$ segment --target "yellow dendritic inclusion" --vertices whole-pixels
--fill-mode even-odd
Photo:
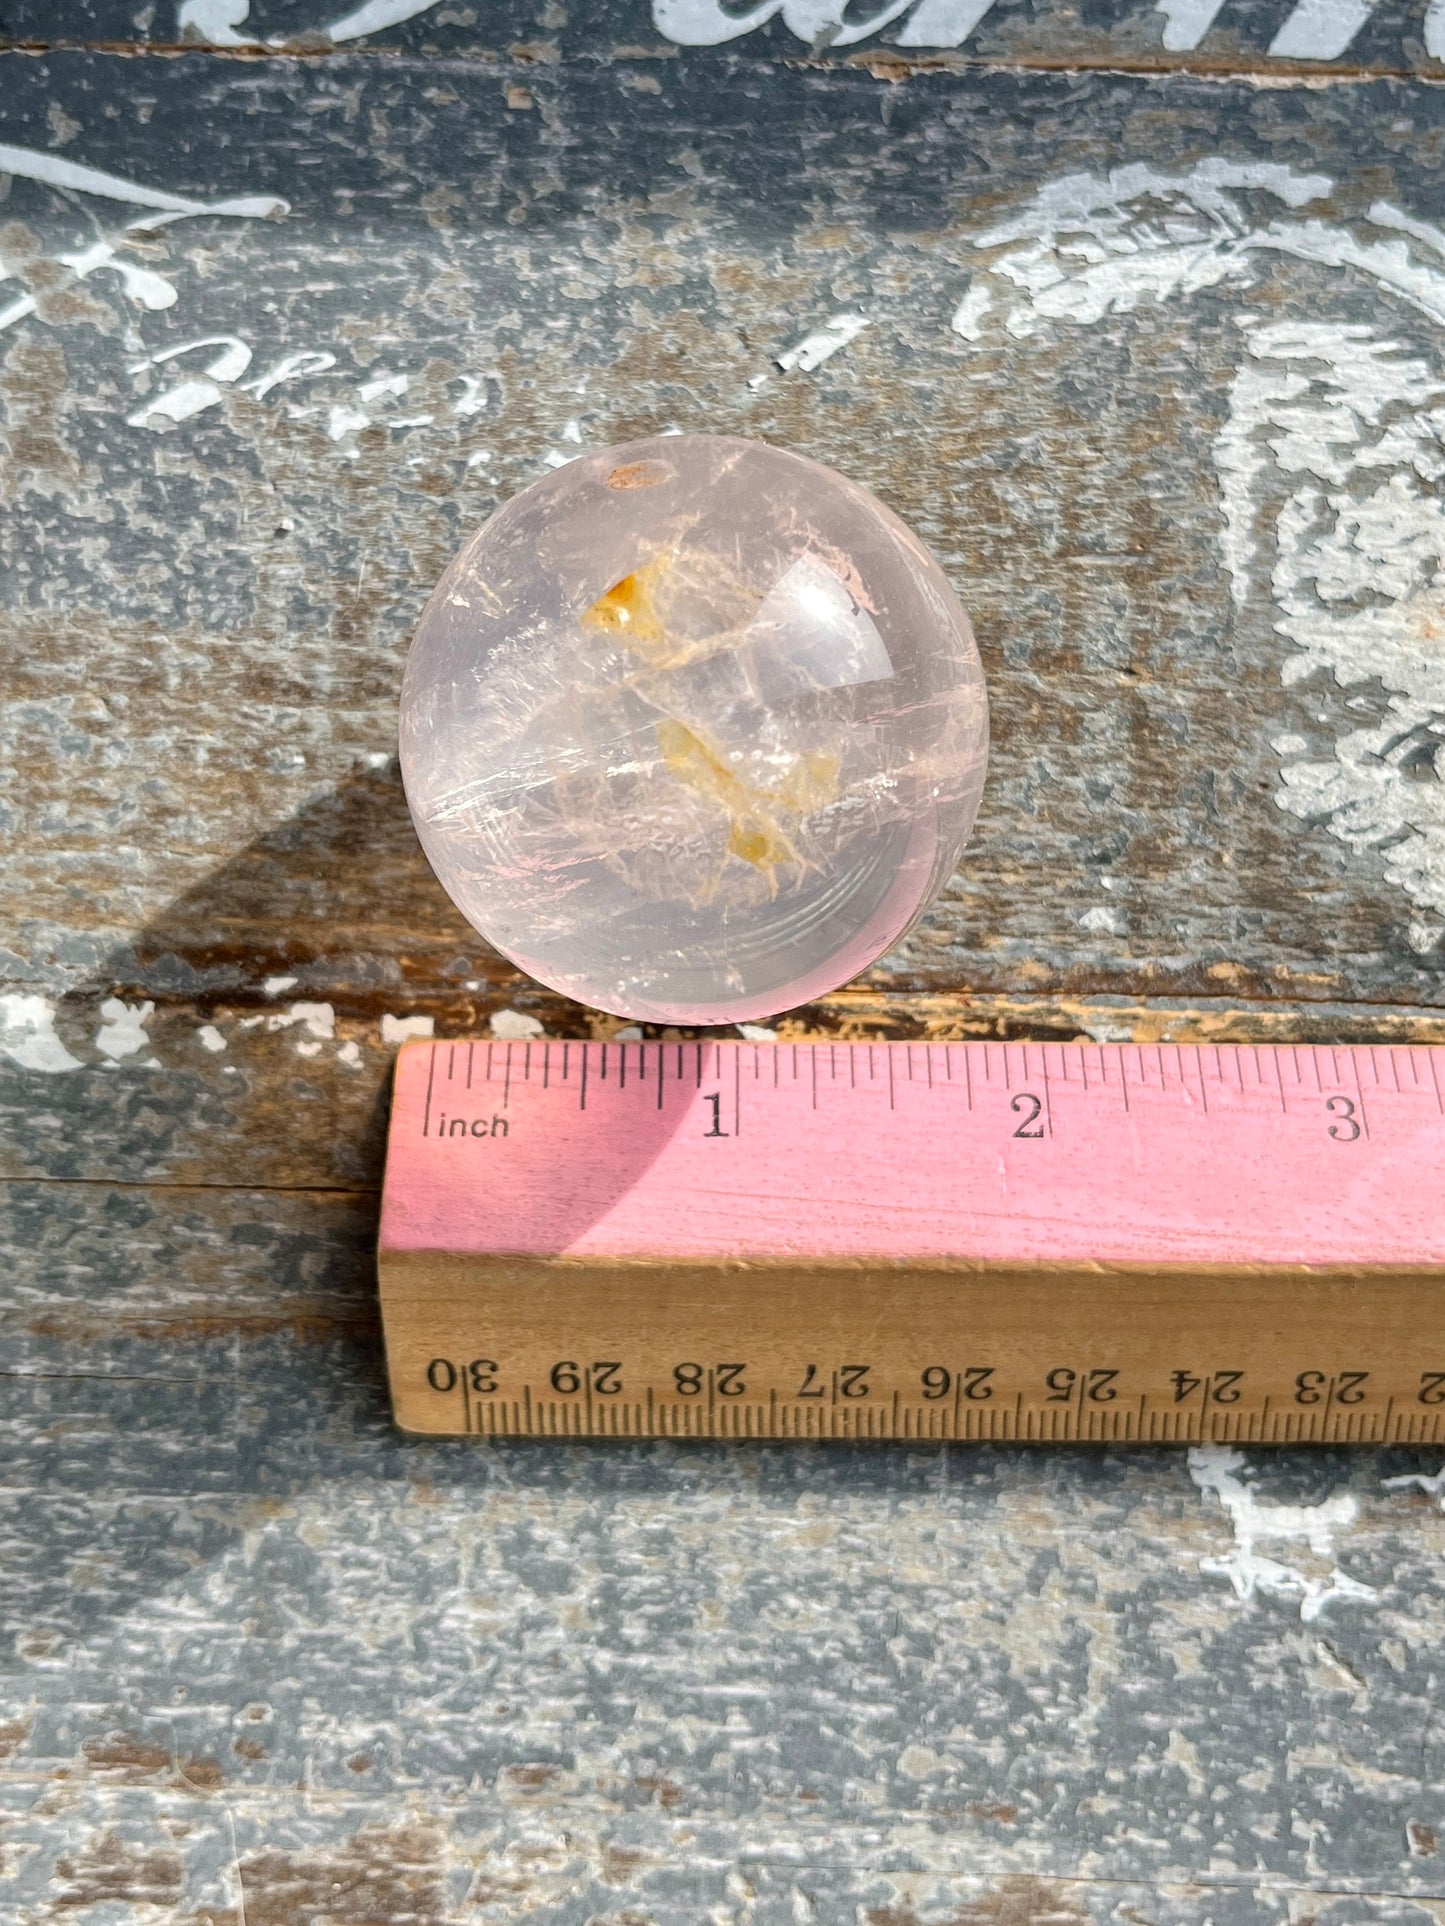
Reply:
[[[728,852],[766,875],[771,893],[776,895],[778,867],[801,860],[783,819],[808,815],[834,799],[840,765],[836,753],[805,753],[779,783],[765,787],[748,785],[698,733],[678,720],[664,717],[656,727],[663,762],[674,778],[719,803],[729,818]],[[668,557],[657,558],[615,583],[581,616],[582,625],[608,633],[658,666],[670,655],[665,625],[656,607],[655,592],[667,569]]]
[[[657,644],[665,641],[665,628],[654,603],[654,592],[666,570],[667,558],[659,557],[615,583],[581,617],[583,626],[602,630],[615,636],[649,656]]]

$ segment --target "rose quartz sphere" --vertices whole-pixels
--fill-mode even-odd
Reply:
[[[953,872],[975,817],[987,758],[987,699],[971,626],[938,565],[910,530],[862,487],[799,455],[746,439],[691,435],[648,439],[579,458],[526,488],[476,531],[446,572],[418,624],[406,670],[400,717],[401,769],[418,834],[439,879],[470,924],[528,973],[580,1002],[651,1024],[714,1025],[764,1018],[836,988],[895,944]]]

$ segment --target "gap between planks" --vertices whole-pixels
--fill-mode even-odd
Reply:
[[[1316,90],[1335,85],[1407,81],[1426,86],[1445,86],[1445,76],[1405,65],[1368,64],[1328,65],[1261,57],[1253,64],[1181,52],[1138,55],[1069,53],[1024,55],[949,54],[915,56],[882,49],[834,60],[805,52],[771,58],[735,52],[726,56],[734,66],[746,63],[764,71],[787,68],[842,75],[866,71],[876,80],[896,84],[940,73],[1092,74],[1145,79],[1178,75],[1222,82],[1241,81],[1269,89],[1298,87]],[[537,77],[537,63],[485,48],[472,53],[425,54],[409,49],[355,45],[311,46],[299,42],[281,46],[220,47],[198,42],[133,42],[61,38],[50,40],[0,40],[0,54],[40,57],[74,52],[124,59],[203,57],[213,61],[260,63],[287,61],[369,60],[395,67],[410,64],[431,74],[449,69]],[[718,51],[666,46],[644,55],[616,50],[610,58],[621,65]]]

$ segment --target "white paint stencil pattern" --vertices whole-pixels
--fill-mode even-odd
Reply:
[[[126,259],[122,252],[131,233],[144,235],[183,219],[205,215],[252,219],[281,217],[289,211],[288,202],[276,195],[252,195],[203,201],[133,181],[53,154],[0,143],[0,173],[29,179],[58,190],[115,201],[148,210],[129,219],[116,234],[93,242],[89,247],[56,257],[79,281],[104,268],[118,275],[125,295],[149,311],[162,311],[174,305],[179,295],[174,284],[154,270]],[[34,296],[26,294],[0,308],[0,332],[33,315],[38,307]],[[0,259],[0,282],[8,278],[8,270]]]
[[[657,30],[676,44],[701,47],[724,44],[750,34],[777,18],[795,38],[817,48],[851,46],[896,27],[890,40],[904,48],[953,48],[962,46],[997,5],[999,0],[884,0],[861,14],[844,0],[761,0],[749,9],[732,9],[722,0],[653,0],[652,17]],[[1373,12],[1378,0],[1296,0],[1267,49],[1269,58],[1323,62],[1343,57]],[[282,46],[298,36],[269,36],[252,30],[252,0],[181,0],[176,16],[177,36],[227,48]],[[336,45],[359,40],[432,11],[440,0],[366,0],[339,18],[321,18],[305,30],[304,39]],[[1224,0],[1160,0],[1151,11],[1164,15],[1160,41],[1167,51],[1192,51],[1199,46],[1222,12]],[[1425,26],[1427,49],[1434,58],[1445,58],[1445,0],[1431,0]]]
[[[1436,355],[1403,345],[1388,326],[1339,318],[1265,324],[1252,308],[1239,315],[1242,355],[1214,452],[1222,505],[1221,559],[1239,608],[1263,589],[1272,599],[1275,629],[1292,645],[1281,670],[1286,684],[1322,669],[1372,717],[1338,740],[1327,760],[1293,734],[1278,737],[1281,808],[1327,829],[1353,850],[1377,851],[1387,877],[1411,902],[1409,941],[1424,956],[1445,936],[1445,506],[1445,366]],[[1021,213],[974,238],[976,248],[997,251],[986,270],[972,277],[952,319],[954,332],[976,344],[995,332],[1025,340],[1050,327],[1096,325],[1110,316],[1258,279],[1272,255],[1314,264],[1398,301],[1436,329],[1445,327],[1445,232],[1380,201],[1353,225],[1311,215],[1335,183],[1272,164],[1215,159],[1175,175],[1137,164],[1103,176],[1076,174],[1050,182]],[[1384,719],[1366,692],[1383,687]]]
[[[1335,1548],[1335,1535],[1355,1523],[1359,1506],[1352,1492],[1335,1492],[1316,1505],[1282,1505],[1259,1498],[1248,1480],[1251,1472],[1243,1455],[1229,1446],[1210,1445],[1191,1448],[1188,1460],[1190,1475],[1199,1490],[1217,1497],[1229,1520],[1235,1543],[1229,1553],[1200,1560],[1201,1573],[1226,1577],[1243,1603],[1261,1593],[1300,1599],[1300,1619],[1311,1623],[1334,1601],[1374,1602],[1380,1594],[1340,1569]],[[1307,1550],[1318,1569],[1309,1570],[1259,1549],[1263,1546],[1297,1545]]]
[[[960,47],[997,5],[997,0],[888,0],[861,15],[844,0],[765,0],[744,11],[730,9],[723,0],[653,0],[653,20],[659,31],[680,45],[714,46],[751,34],[777,17],[795,37],[815,47],[850,46],[896,26],[890,37],[899,47]],[[1300,62],[1342,58],[1374,10],[1377,0],[1296,0],[1267,49],[1268,57]],[[1224,0],[1160,0],[1152,11],[1164,15],[1161,43],[1169,51],[1192,51],[1200,45],[1222,11]],[[1425,34],[1431,55],[1442,58],[1438,43],[1445,40],[1445,0],[1432,0]]]

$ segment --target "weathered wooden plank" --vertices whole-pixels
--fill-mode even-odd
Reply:
[[[1252,1481],[1231,1452],[1174,1457],[938,1451],[449,1449],[358,1437],[353,1413],[318,1386],[309,1428],[282,1416],[266,1479],[181,1491],[123,1476],[100,1497],[74,1484],[0,1494],[8,1646],[6,1804],[11,1902],[62,1917],[75,1882],[58,1863],[170,1838],[188,1908],[221,1902],[201,1881],[227,1875],[262,1895],[296,1852],[345,1858],[407,1811],[436,1832],[430,1853],[460,1914],[464,1865],[524,1883],[485,1894],[499,1918],[526,1893],[548,1918],[584,1920],[608,1900],[678,1922],[760,1881],[758,1918],[787,1918],[796,1885],[826,1919],[858,1906],[911,1905],[926,1919],[1003,1879],[1174,1889],[1149,1919],[1283,1917],[1291,1891],[1382,1893],[1438,1904],[1439,1745],[1428,1718],[1442,1635],[1435,1602],[1445,1520],[1429,1496],[1381,1484],[1417,1468],[1408,1455],[1275,1455]],[[373,1843],[379,1868],[408,1860],[396,1838]],[[394,1894],[365,1918],[408,1917]],[[235,1824],[230,1852],[207,1830]]]
[[[1237,1883],[1222,1877],[1170,1885],[1020,1874],[956,1876],[838,1864],[825,1846],[775,1862],[750,1851],[736,1870],[718,1864],[716,1832],[699,1841],[681,1825],[669,1837],[631,1824],[563,1831],[541,1801],[520,1801],[510,1824],[476,1833],[477,1808],[434,1800],[416,1803],[404,1817],[355,1795],[325,1811],[307,1805],[303,1794],[186,1796],[186,1767],[209,1777],[214,1762],[180,1756],[171,1775],[180,1792],[166,1797],[76,1797],[78,1846],[58,1852],[54,1823],[12,1821],[17,1840],[31,1851],[28,1919],[71,1920],[80,1907],[101,1905],[172,1909],[171,1915],[206,1926],[240,1926],[242,1898],[247,1926],[326,1926],[332,1919],[406,1921],[409,1926],[449,1926],[529,1917],[561,1922],[746,1918],[763,1926],[795,1926],[799,1918],[858,1921],[864,1926],[1084,1926],[1142,1919],[1154,1926],[1235,1926],[1306,1918],[1328,1926],[1434,1926],[1439,1902],[1393,1894],[1359,1894],[1281,1882]]]
[[[214,1186],[191,1190],[154,1185],[125,1186],[91,1182],[63,1188],[41,1183],[9,1183],[0,1188],[0,1262],[8,1279],[5,1314],[42,1330],[48,1321],[80,1333],[115,1334],[121,1327],[136,1337],[178,1343],[219,1331],[257,1336],[304,1328],[309,1320],[374,1323],[375,1297],[368,1273],[374,1246],[375,1210],[369,1197],[322,1191],[266,1192]]]
[[[533,61],[669,59],[727,46],[760,60],[858,61],[886,79],[938,62],[1280,73],[1308,70],[1440,73],[1445,55],[1445,17],[1436,3],[1413,7],[1402,0],[1348,0],[1330,7],[1313,0],[1172,0],[1079,5],[1063,0],[889,0],[863,10],[835,0],[767,0],[745,9],[710,0],[612,0],[570,5],[514,0],[481,9],[449,0],[369,0],[169,0],[140,6],[133,0],[5,0],[0,7],[0,40],[33,47],[80,45],[234,50],[251,56],[288,49],[316,56],[342,47],[482,60],[518,53]]]
[[[771,435],[858,475],[935,545],[975,613],[995,700],[996,750],[980,831],[946,899],[868,982],[876,990],[1439,1003],[1445,899],[1432,573],[1445,549],[1432,489],[1445,276],[1438,230],[1441,95],[1393,87],[1232,91],[1186,79],[932,74],[880,94],[868,75],[734,64],[714,82],[681,65],[654,95],[613,66],[529,68],[532,107],[509,107],[498,74],[338,54],[325,61],[108,60],[81,54],[8,61],[5,135],[45,158],[54,113],[84,129],[63,153],[133,180],[205,196],[285,197],[284,220],[192,214],[151,235],[120,234],[120,261],[71,284],[59,259],[129,210],[24,177],[10,182],[4,262],[40,304],[5,330],[7,791],[19,811],[3,884],[12,981],[23,986],[255,994],[266,975],[295,974],[310,995],[506,985],[511,975],[460,925],[417,854],[387,760],[406,631],[462,532],[566,448],[677,425]],[[785,375],[770,358],[844,304],[870,324],[824,367]]]

